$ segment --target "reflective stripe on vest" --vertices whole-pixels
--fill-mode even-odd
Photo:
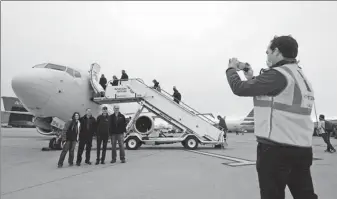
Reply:
[[[254,97],[255,127],[255,135],[261,137],[272,140],[272,141],[297,146],[311,146],[312,141],[313,123],[311,119],[311,113],[314,99],[313,92],[311,87],[302,73],[297,64],[288,64],[275,68],[272,68],[282,73],[287,78],[287,85],[285,89],[275,97],[263,96]]]

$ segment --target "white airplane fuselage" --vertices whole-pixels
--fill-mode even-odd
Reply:
[[[32,68],[31,72],[16,76],[12,80],[12,87],[16,95],[20,100],[25,108],[36,117],[56,117],[64,121],[69,120],[74,112],[78,112],[82,115],[85,114],[86,108],[91,108],[94,116],[98,115],[100,106],[89,99],[91,98],[92,92],[88,73],[81,71],[81,77],[77,78],[70,76],[67,72],[63,71],[54,70],[46,68]]]

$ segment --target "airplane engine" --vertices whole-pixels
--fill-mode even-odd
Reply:
[[[147,134],[153,131],[154,127],[154,122],[152,118],[148,116],[144,115],[142,115],[138,117],[135,123],[134,128],[137,132],[143,134]]]
[[[52,117],[43,118],[37,117],[34,120],[34,125],[35,125],[38,132],[39,133],[43,135],[53,135],[55,134],[51,125],[52,119]]]

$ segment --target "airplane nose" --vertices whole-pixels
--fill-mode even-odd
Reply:
[[[52,82],[49,81],[41,78],[45,74],[42,74],[36,70],[30,72],[18,75],[13,77],[12,80],[12,88],[15,94],[28,109],[37,111],[43,108],[50,98],[50,91],[53,87]]]

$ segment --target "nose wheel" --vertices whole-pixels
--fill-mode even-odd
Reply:
[[[49,142],[49,148],[55,150],[62,150],[63,147],[65,143],[61,138],[52,138]]]

